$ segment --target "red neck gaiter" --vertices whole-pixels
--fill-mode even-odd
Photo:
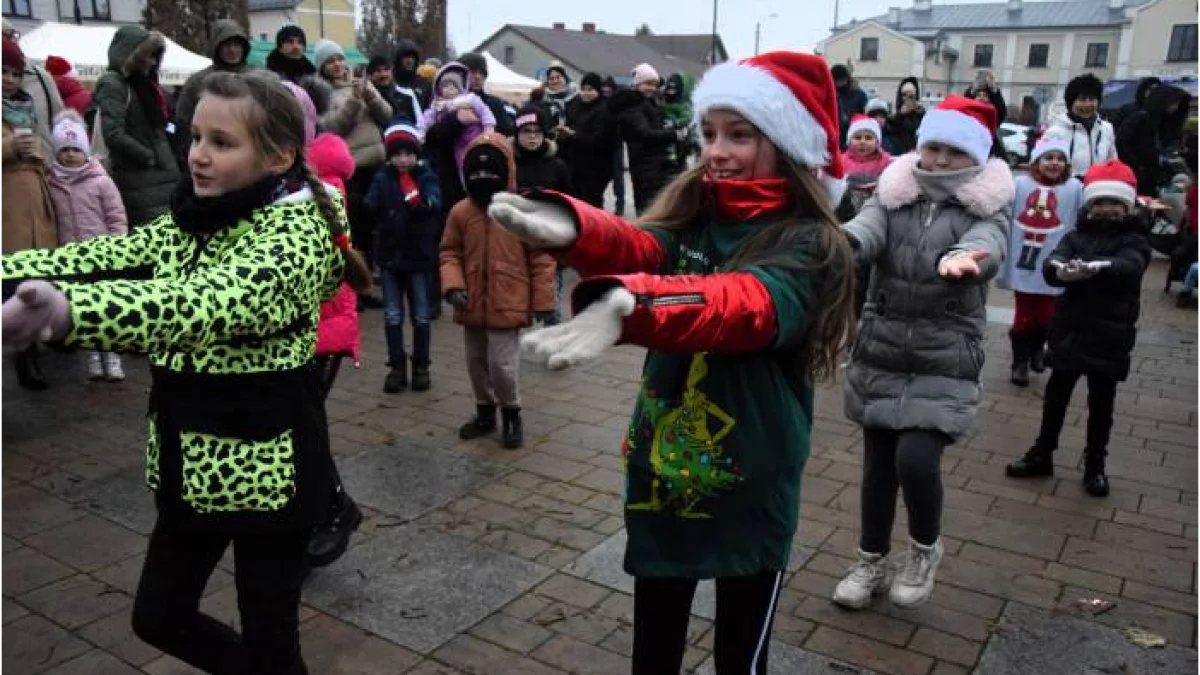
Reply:
[[[702,180],[707,193],[712,200],[718,219],[732,221],[745,221],[773,214],[786,209],[791,203],[786,189],[787,179],[777,178],[746,180],[715,180],[705,173]]]

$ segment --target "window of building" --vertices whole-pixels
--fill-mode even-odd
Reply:
[[[974,52],[973,67],[982,68],[991,68],[993,65],[993,59],[994,47],[990,44],[979,44],[974,46]]]
[[[872,37],[870,38],[862,38],[860,41],[860,61],[879,61],[879,39]]]
[[[3,9],[4,16],[14,16],[31,18],[31,10],[29,0],[4,0]]]
[[[106,21],[111,19],[109,0],[77,0],[80,10],[80,17],[87,19],[93,19]],[[72,2],[72,12],[74,4]]]
[[[1107,67],[1107,60],[1109,47],[1108,43],[1088,43],[1086,50],[1085,62],[1084,66],[1090,68],[1102,68]]]
[[[1167,61],[1172,62],[1186,61],[1193,62],[1197,61],[1197,24],[1182,24],[1173,26],[1168,49]]]
[[[1049,44],[1030,44],[1028,62],[1027,66],[1031,68],[1042,68],[1047,67],[1049,54]]]
[[[513,65],[515,62],[515,47],[511,46],[505,46],[504,49],[504,63],[507,65]]]

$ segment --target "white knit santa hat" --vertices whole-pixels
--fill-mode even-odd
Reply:
[[[1092,165],[1084,175],[1084,189],[1083,193],[1085,206],[1089,204],[1094,200],[1100,198],[1111,198],[1119,200],[1132,210],[1137,200],[1137,179],[1130,167],[1118,160]]]
[[[867,131],[873,134],[877,142],[881,141],[882,132],[878,122],[873,118],[863,114],[856,114],[851,119],[851,123],[847,132],[847,139],[850,139],[856,132],[863,131]]]
[[[986,165],[993,142],[993,135],[997,125],[997,110],[989,103],[951,94],[933,110],[928,111],[923,118],[917,132],[919,149],[933,142],[951,146],[971,156],[977,165]]]
[[[708,70],[692,95],[695,118],[698,124],[707,111],[713,109],[732,110],[743,116],[772,141],[776,148],[801,165],[821,168],[821,178],[834,204],[838,204],[845,189],[844,172],[840,156],[836,90],[827,64],[823,58],[807,54],[779,51],[745,59],[737,63],[727,62]]]
[[[67,110],[60,113],[55,118],[51,136],[53,151],[57,154],[60,150],[68,148],[76,149],[89,156],[91,155],[91,150],[87,132],[82,119],[75,110]]]
[[[1059,152],[1065,157],[1068,163],[1070,162],[1070,148],[1067,139],[1050,135],[1044,135],[1035,146],[1031,152],[1030,157],[1030,164],[1035,163],[1044,155],[1050,152]]]

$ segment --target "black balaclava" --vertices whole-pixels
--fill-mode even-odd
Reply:
[[[507,189],[510,177],[508,158],[502,150],[490,144],[480,144],[467,151],[463,164],[466,191],[470,199],[481,208],[486,208],[494,195]]]

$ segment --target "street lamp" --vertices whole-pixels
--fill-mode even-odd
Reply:
[[[756,21],[754,54],[759,56],[760,50],[761,22],[764,20],[777,18],[778,14],[776,13],[773,13],[761,18]]]

